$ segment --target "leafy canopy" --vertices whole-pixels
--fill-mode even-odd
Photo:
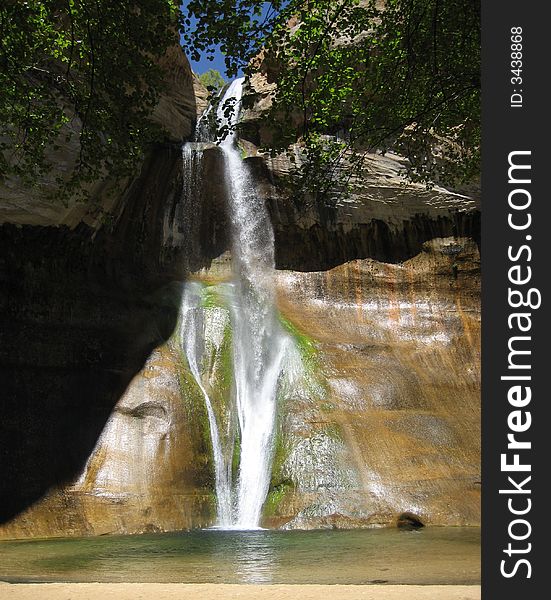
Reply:
[[[273,152],[282,150],[298,138],[307,158],[300,170],[311,188],[326,186],[327,174],[339,173],[346,178],[362,170],[366,152],[394,150],[408,159],[408,175],[413,180],[453,183],[469,181],[478,174],[480,153],[480,16],[478,0],[296,0],[265,2],[258,0],[189,0],[186,4],[187,28],[184,33],[185,46],[191,54],[210,53],[218,43],[225,53],[228,72],[263,70],[276,85],[271,111],[265,117],[273,135],[267,144]]]
[[[158,61],[176,40],[179,11],[173,0],[135,0],[115,2],[108,0],[8,0],[0,4],[0,179],[15,175],[31,184],[41,175],[56,167],[47,161],[47,152],[73,140],[78,143],[79,153],[70,175],[57,180],[66,193],[73,190],[107,172],[123,175],[133,170],[141,157],[146,144],[160,137],[161,131],[149,119],[163,86],[163,74]]]
[[[107,173],[123,175],[135,169],[147,144],[161,138],[162,132],[149,118],[164,86],[160,62],[180,27],[187,52],[196,60],[200,53],[212,54],[217,46],[224,52],[229,73],[261,71],[276,85],[271,110],[264,116],[272,137],[264,145],[273,152],[281,151],[298,139],[306,157],[300,168],[308,187],[323,187],[335,172],[348,177],[361,170],[365,152],[395,150],[408,158],[410,178],[426,181],[466,181],[478,173],[480,137],[480,17],[478,0],[195,0],[186,0],[182,14],[173,0],[94,0],[7,0],[0,4],[0,180],[13,174],[30,183],[53,168],[46,156],[65,142],[78,141],[79,152],[73,169],[58,179],[68,192]],[[211,73],[213,88],[221,82]]]
[[[222,76],[218,70],[214,69],[210,69],[199,76],[201,83],[208,89],[212,91],[217,91],[221,89],[226,83],[225,79]]]

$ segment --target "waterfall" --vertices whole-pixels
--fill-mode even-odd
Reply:
[[[256,193],[254,183],[236,145],[235,127],[240,111],[243,79],[238,79],[231,84],[218,108],[218,120],[230,128],[230,132],[220,144],[224,154],[232,232],[232,253],[234,274],[235,302],[231,310],[234,340],[233,346],[237,412],[241,439],[241,450],[237,494],[236,527],[247,528],[258,526],[262,506],[269,488],[272,442],[275,418],[277,386],[286,340],[278,321],[272,279],[275,266],[274,255],[274,236],[269,216],[263,202]],[[224,108],[227,100],[235,102],[230,112]]]
[[[202,377],[200,366],[204,355],[205,345],[205,333],[204,312],[201,305],[202,301],[202,286],[196,282],[185,283],[181,306],[180,342],[188,363],[189,368],[203,395],[207,412],[214,463],[217,506],[218,526],[222,528],[230,527],[232,523],[231,472],[231,463],[226,458],[222,446],[220,434],[213,407]]]
[[[186,143],[182,149],[182,170],[185,175],[183,179],[182,194],[180,206],[182,210],[178,224],[178,230],[182,232],[178,241],[192,265],[200,254],[200,250],[197,246],[197,237],[196,232],[199,225],[200,214],[197,214],[194,199],[194,195],[201,185],[203,151],[200,144]],[[167,219],[170,223],[164,227],[174,236],[174,228],[171,222],[172,218],[167,215]]]
[[[275,268],[273,231],[269,215],[263,202],[256,194],[254,183],[240,154],[235,129],[240,113],[243,84],[244,79],[236,79],[228,88],[218,106],[217,119],[226,135],[217,140],[224,155],[225,178],[231,223],[231,245],[233,280],[226,294],[231,319],[234,392],[234,407],[236,412],[240,445],[239,467],[236,483],[231,481],[231,453],[224,453],[216,417],[208,394],[202,382],[199,364],[203,353],[200,338],[202,327],[199,322],[200,302],[195,284],[188,284],[183,302],[182,345],[191,371],[203,394],[208,415],[215,467],[215,476],[219,526],[225,528],[252,529],[259,527],[262,507],[268,492],[270,479],[278,383],[289,341],[279,322],[275,304],[273,277]],[[204,139],[206,127],[203,118],[199,135]]]

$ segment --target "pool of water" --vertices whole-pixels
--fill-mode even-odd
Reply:
[[[11,582],[111,582],[208,583],[369,584],[475,584],[480,582],[480,530],[476,528],[425,528],[415,531],[389,529],[310,531],[221,531],[209,530],[128,536],[108,536],[87,538],[5,541],[0,543],[0,580]]]

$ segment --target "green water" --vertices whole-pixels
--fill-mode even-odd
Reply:
[[[417,531],[386,529],[339,531],[215,531],[211,530],[147,535],[0,542],[0,580],[11,582],[153,582],[216,583],[366,584],[370,583],[409,584],[472,584],[480,582],[480,530],[476,528],[427,528]]]

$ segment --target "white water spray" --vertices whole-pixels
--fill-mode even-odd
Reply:
[[[195,282],[189,282],[185,284],[181,305],[181,323],[180,328],[181,346],[186,356],[189,368],[202,393],[205,403],[208,418],[215,471],[215,482],[217,502],[218,527],[225,528],[232,526],[231,470],[231,463],[225,459],[216,418],[210,398],[203,380],[200,367],[204,355],[205,345],[205,331],[204,312],[202,306],[202,286]]]
[[[232,253],[234,274],[235,302],[231,308],[233,331],[233,348],[236,398],[241,444],[235,525],[239,528],[258,527],[262,507],[269,487],[276,406],[277,386],[287,339],[282,330],[277,317],[272,279],[275,267],[273,231],[268,213],[261,198],[256,193],[254,183],[236,145],[236,135],[234,129],[238,119],[241,105],[243,79],[238,79],[231,84],[218,108],[218,120],[229,127],[230,132],[220,145],[224,153],[232,233]],[[226,101],[235,103],[230,111],[225,110]]]
[[[182,344],[192,373],[203,393],[208,415],[214,458],[219,528],[257,529],[270,481],[278,383],[289,339],[280,326],[275,306],[275,294],[272,281],[275,267],[273,229],[264,203],[256,194],[254,183],[240,154],[235,131],[241,108],[243,79],[237,79],[229,86],[217,108],[217,120],[227,135],[218,143],[224,154],[225,172],[232,238],[233,281],[227,296],[232,327],[232,344],[235,405],[239,429],[240,453],[237,486],[233,485],[231,478],[231,453],[224,453],[215,414],[207,390],[201,381],[200,358],[204,352],[196,334],[202,329],[193,319],[198,319],[200,303],[197,289],[187,284],[182,313]],[[199,135],[204,139],[206,123],[202,123]]]

